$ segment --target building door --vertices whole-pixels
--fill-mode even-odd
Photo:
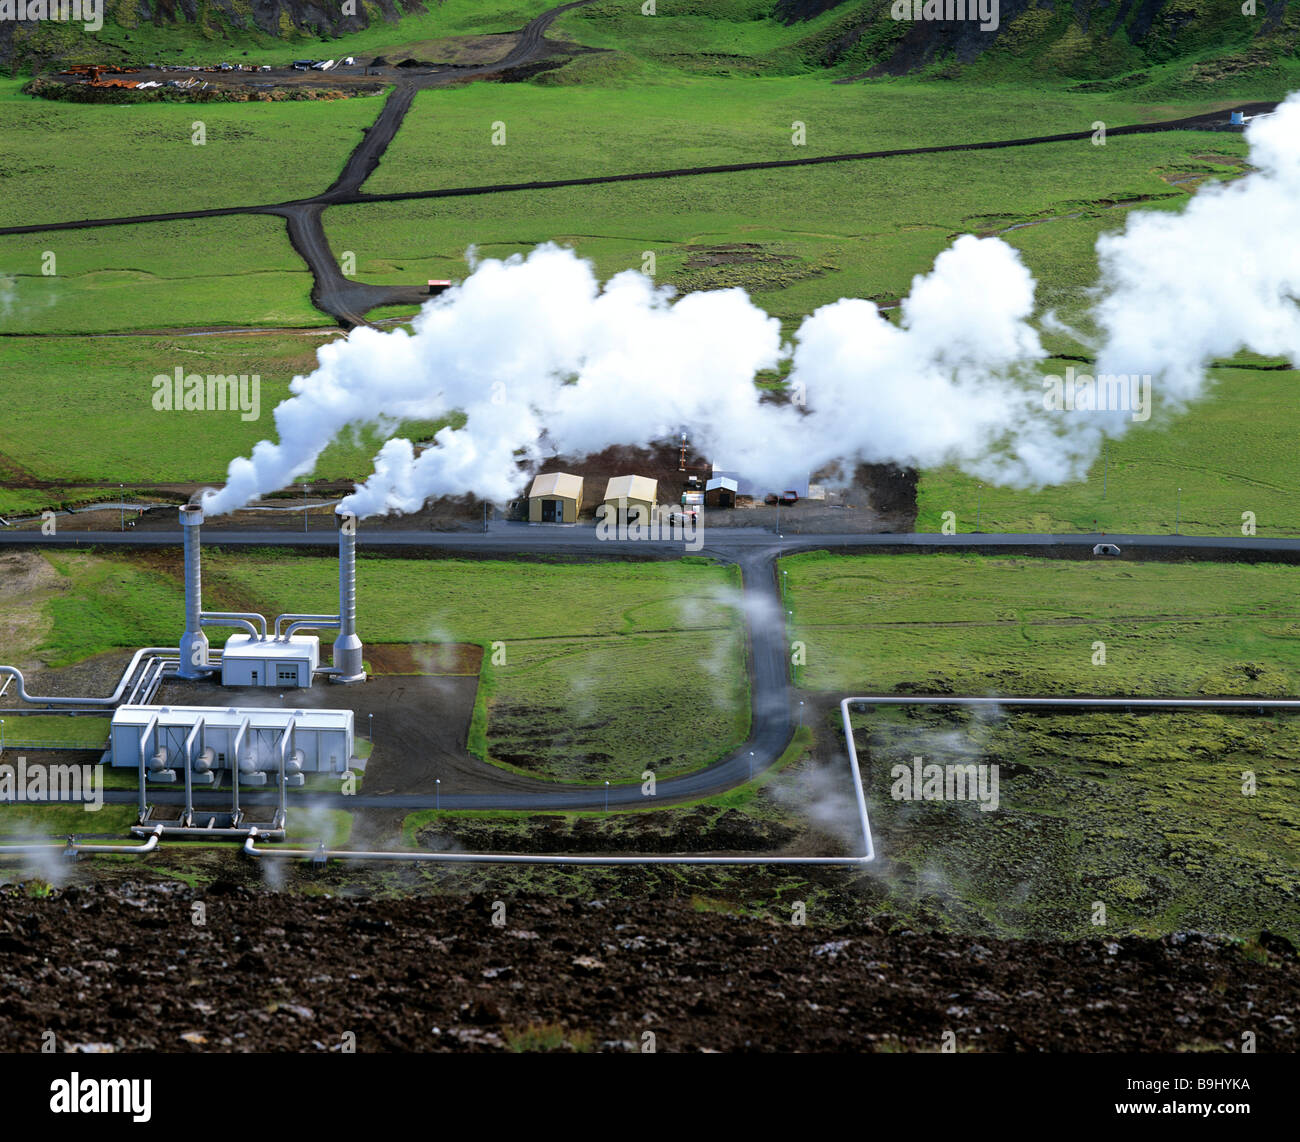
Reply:
[[[251,673],[251,685],[255,687],[259,684],[258,677],[259,679],[258,671],[254,670]]]
[[[544,499],[542,503],[541,517],[543,522],[557,523],[563,521],[563,501],[556,499]]]

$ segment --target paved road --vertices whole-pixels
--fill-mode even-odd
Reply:
[[[790,552],[821,549],[914,550],[1016,551],[1050,548],[1086,554],[1099,542],[1117,544],[1126,558],[1149,553],[1200,555],[1231,553],[1284,562],[1300,554],[1300,538],[1266,537],[1075,533],[1064,534],[1022,533],[802,533],[786,530],[781,537],[761,527],[702,528],[703,548],[697,552],[686,551],[681,540],[600,541],[592,526],[557,527],[494,521],[487,531],[367,530],[362,525],[357,534],[359,549],[412,547],[440,551],[479,551],[497,554],[567,551],[617,559],[643,550],[648,558],[695,553],[732,559],[747,551]],[[0,530],[0,546],[32,546],[173,547],[182,544],[179,530],[149,530],[139,528],[126,531],[61,531],[46,537],[34,529]],[[210,546],[335,548],[338,536],[332,528],[314,531],[225,529],[211,525],[204,527],[204,543]]]

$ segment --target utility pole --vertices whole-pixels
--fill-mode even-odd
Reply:
[[[304,533],[306,533],[308,529],[307,500],[309,489],[309,485],[304,482]]]
[[[124,531],[124,484],[119,484],[120,493],[119,496],[120,520],[120,531]]]
[[[1177,488],[1176,513],[1175,534],[1179,534],[1180,524],[1181,500],[1181,488]]]
[[[981,513],[982,503],[982,484],[977,485],[977,514],[976,533],[980,530]]]

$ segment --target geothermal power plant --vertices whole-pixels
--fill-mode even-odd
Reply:
[[[199,685],[194,698],[211,697],[213,684],[236,691],[308,689],[318,681],[351,684],[364,681],[363,646],[356,629],[356,519],[348,513],[337,514],[339,566],[338,610],[336,614],[288,613],[269,618],[254,612],[204,611],[202,599],[202,507],[192,504],[179,508],[183,543],[184,625],[176,647],[147,647],[136,650],[113,694],[107,697],[54,697],[29,694],[19,669],[0,665],[0,676],[15,679],[20,701],[69,713],[101,713],[113,707],[106,760],[112,767],[139,771],[141,827],[152,812],[145,799],[146,785],[184,785],[187,799],[179,821],[161,823],[165,833],[244,834],[254,827],[239,805],[239,786],[278,786],[282,796],[273,820],[257,826],[259,832],[272,837],[284,829],[284,788],[303,784],[308,773],[339,775],[363,765],[355,756],[354,711],[347,709],[294,709],[257,704],[159,705],[153,699],[167,677]],[[232,797],[229,812],[196,814],[191,794],[194,787],[217,785],[228,778]],[[213,651],[207,639],[207,628],[234,629],[223,650]],[[335,631],[330,666],[321,665],[319,631]]]

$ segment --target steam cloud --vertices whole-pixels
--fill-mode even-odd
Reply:
[[[317,371],[292,381],[292,396],[273,410],[278,442],[264,441],[229,465],[226,487],[202,497],[208,515],[231,511],[312,471],[323,448],[349,425],[439,419],[458,409],[468,416],[464,429],[443,428],[421,453],[407,439],[390,438],[376,455],[373,474],[341,506],[361,516],[418,509],[430,497],[467,494],[500,503],[519,494],[521,460],[530,466],[549,454],[584,455],[618,444],[646,444],[688,429],[693,445],[772,488],[841,460],[929,466],[950,462],[993,483],[1035,487],[1080,479],[1106,436],[1125,432],[1130,418],[1123,411],[1048,413],[1043,404],[1043,345],[1031,324],[1035,282],[1014,249],[1000,240],[963,236],[914,281],[895,326],[869,300],[843,299],[817,310],[799,327],[793,347],[782,344],[778,323],[737,289],[687,295],[679,300],[634,270],[615,275],[602,290],[590,265],[568,250],[545,244],[527,256],[479,262],[464,283],[424,306],[409,332],[360,328],[319,350]],[[1096,374],[1152,375],[1156,406],[1174,412],[1205,392],[1207,363],[1243,348],[1300,361],[1300,246],[1288,238],[1300,231],[1300,94],[1246,130],[1256,172],[1231,185],[1205,187],[1180,213],[1134,213],[1124,231],[1097,242],[1101,273],[1094,312],[1099,331]],[[754,376],[788,359],[794,391],[806,395],[806,406],[761,404]]]

